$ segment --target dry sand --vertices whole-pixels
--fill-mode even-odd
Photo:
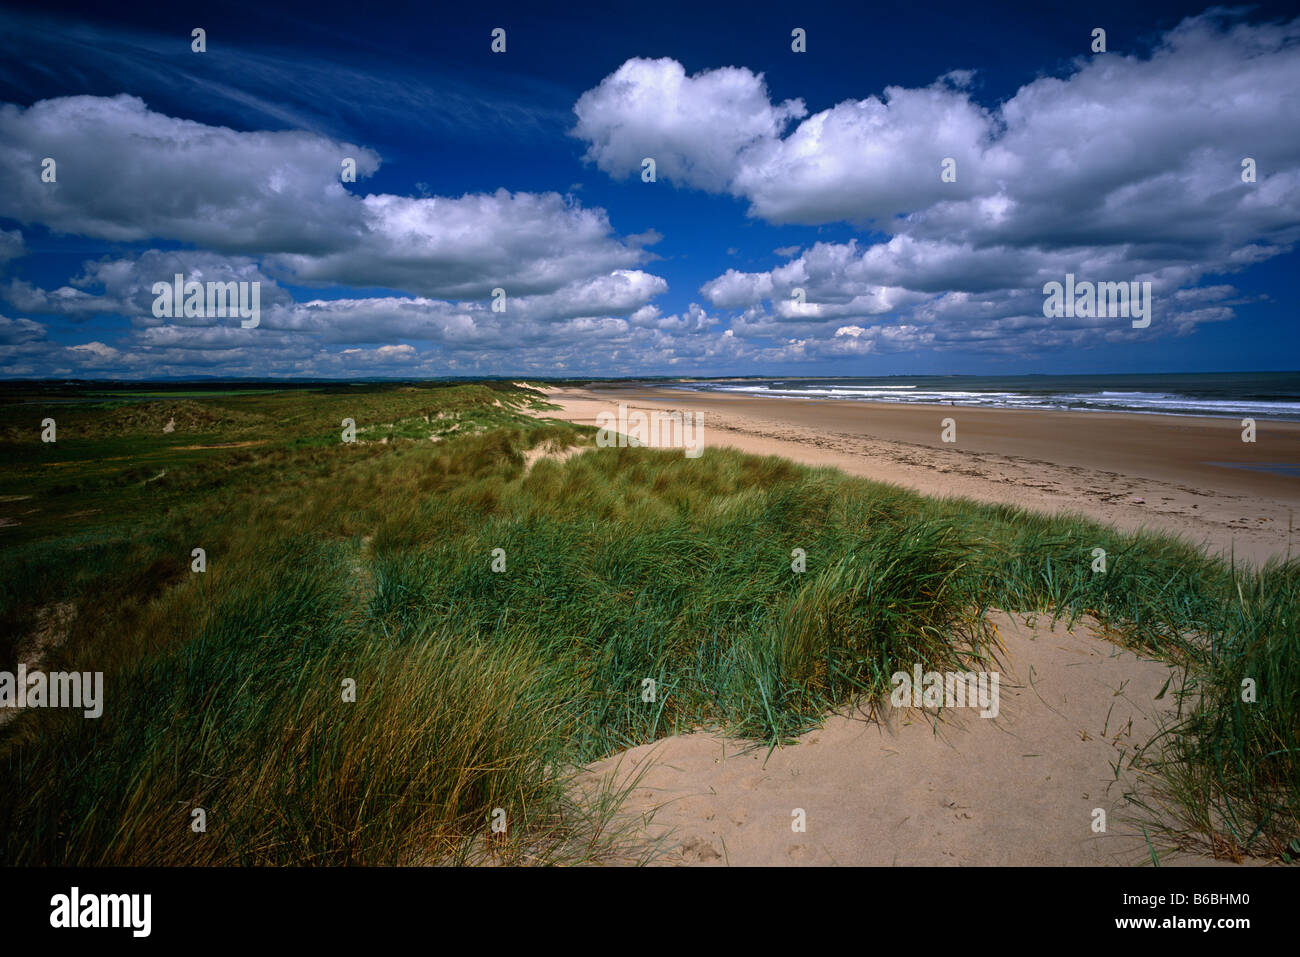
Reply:
[[[1005,650],[1000,662],[1000,708],[997,717],[983,718],[971,709],[947,709],[936,723],[933,713],[885,705],[882,722],[859,713],[831,716],[823,727],[776,751],[706,733],[676,736],[632,749],[591,766],[578,786],[590,790],[606,782],[617,786],[644,772],[621,812],[650,840],[661,839],[661,864],[764,865],[1149,865],[1150,852],[1139,825],[1142,811],[1128,802],[1128,793],[1147,793],[1151,783],[1129,768],[1129,757],[1154,735],[1156,713],[1173,705],[1172,690],[1156,700],[1173,672],[1163,663],[1143,659],[1095,636],[1087,626],[1070,629],[1042,617],[1034,624],[1000,613],[993,614]],[[1216,863],[1206,857],[1160,852],[1161,865]],[[806,830],[800,834],[791,827],[797,807],[806,813]],[[1093,830],[1096,808],[1105,812],[1105,833]]]
[[[1300,547],[1300,478],[1209,463],[1300,463],[1300,423],[1258,422],[1256,443],[1243,443],[1239,420],[1173,416],[991,409],[703,394],[640,386],[602,389],[553,389],[547,395],[563,409],[550,415],[592,425],[598,412],[615,412],[621,401],[630,409],[699,411],[702,415],[703,446],[728,446],[755,454],[778,455],[810,465],[836,467],[847,473],[901,485],[929,495],[952,496],[1009,504],[1050,514],[1072,510],[1127,530],[1147,526],[1177,533],[1212,551],[1258,563]],[[955,419],[957,442],[941,442],[941,420]]]
[[[883,723],[858,712],[828,717],[823,727],[776,751],[705,732],[678,736],[629,750],[589,767],[576,785],[584,791],[641,778],[621,812],[649,840],[661,841],[661,863],[720,865],[1045,865],[1148,864],[1151,854],[1129,794],[1150,795],[1153,781],[1129,767],[1128,758],[1155,734],[1157,714],[1173,705],[1172,693],[1156,700],[1172,671],[1103,640],[1084,622],[1072,632],[1045,619],[1030,623],[999,613],[993,617],[1002,638],[1000,713],[988,720],[967,709],[947,709],[941,717],[885,705]],[[1257,444],[1242,443],[1239,422],[1204,418],[1000,410],[695,394],[636,386],[596,390],[550,389],[561,418],[588,424],[625,401],[630,409],[703,411],[703,444],[793,459],[911,488],[926,494],[959,496],[1051,513],[1070,509],[1128,530],[1148,525],[1180,534],[1209,549],[1257,562],[1289,554],[1300,481],[1268,473],[1208,464],[1300,462],[1300,424],[1260,423]],[[1161,864],[1218,864],[1209,857],[1160,850]],[[958,443],[941,442],[941,418],[956,419]],[[794,809],[805,811],[806,832],[792,830]],[[1092,829],[1098,807],[1107,813],[1105,833]]]

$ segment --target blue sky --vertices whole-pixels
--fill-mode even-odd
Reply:
[[[1294,368],[1300,212],[1300,21],[1282,5],[1211,11],[1185,4],[873,5],[869,12],[831,4],[497,6],[239,4],[109,8],[46,3],[0,7],[0,376],[25,377],[860,374],[1198,371]],[[1082,281],[1152,281],[1154,321],[1142,330],[1123,319],[1045,318],[1042,285],[1069,272]],[[256,329],[228,316],[155,317],[153,286],[179,272],[198,281],[259,281],[261,313]],[[358,159],[357,182],[339,182],[340,158]],[[490,52],[492,28],[506,29],[506,53]],[[1256,183],[1241,182],[1240,160],[1256,159]],[[655,157],[657,182],[642,182],[640,160]],[[791,51],[792,28],[807,31],[807,53]],[[40,181],[44,157],[57,160],[57,182]],[[1105,28],[1107,53],[1091,52],[1093,28]],[[192,28],[206,29],[207,51],[191,51]],[[941,182],[940,163],[955,158],[956,182]],[[505,313],[490,309],[493,288],[506,291]]]

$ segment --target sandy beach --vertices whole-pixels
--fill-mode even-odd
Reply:
[[[1150,739],[1174,696],[1161,694],[1173,671],[1106,642],[1087,621],[1072,630],[1046,619],[1026,620],[998,612],[994,616],[1002,646],[1003,711],[988,721],[950,708],[940,716],[887,706],[874,717],[852,710],[832,716],[794,744],[774,750],[700,730],[622,752],[586,769],[580,787],[597,787],[643,775],[623,808],[648,839],[661,840],[660,863],[678,865],[1149,865],[1152,853],[1129,795],[1148,795],[1150,781],[1127,769],[1126,757]],[[1300,480],[1215,462],[1251,465],[1300,461],[1300,424],[1261,423],[1256,444],[1242,443],[1239,421],[1188,417],[979,409],[690,393],[661,388],[617,387],[547,390],[563,419],[588,424],[618,408],[702,412],[703,447],[728,446],[901,485],[926,494],[1006,503],[1049,514],[1069,509],[1128,530],[1147,526],[1177,533],[1207,548],[1256,563],[1289,555]],[[1209,855],[1159,848],[1160,864],[1223,864]],[[942,419],[956,422],[957,443],[941,441]],[[791,830],[794,809],[805,811],[807,831]],[[1107,815],[1104,833],[1090,827],[1099,808]]]
[[[905,486],[924,494],[1009,504],[1046,513],[1073,511],[1127,530],[1148,526],[1178,534],[1209,550],[1257,563],[1294,554],[1300,498],[1300,479],[1259,470],[1259,466],[1300,462],[1300,423],[1260,421],[1254,443],[1243,442],[1240,419],[1088,412],[1059,412],[726,395],[632,385],[547,390],[548,398],[562,407],[556,416],[586,425],[625,402],[628,409],[702,412],[703,446],[729,446],[754,454],[782,456],[808,465],[837,467],[846,473]],[[940,438],[945,418],[954,419],[956,442],[946,443]]]

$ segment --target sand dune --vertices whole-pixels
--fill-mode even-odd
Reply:
[[[641,778],[622,811],[646,841],[662,840],[661,863],[719,865],[1149,865],[1151,852],[1130,794],[1146,794],[1150,781],[1129,767],[1129,758],[1156,733],[1158,712],[1173,706],[1173,694],[1156,699],[1174,672],[1101,639],[1086,624],[1069,633],[1062,623],[1026,622],[998,612],[994,619],[1003,641],[1001,708],[997,718],[980,718],[971,710],[947,709],[940,715],[886,706],[881,721],[856,712],[828,717],[823,727],[776,751],[701,731],[635,748],[589,767],[576,786],[586,790]],[[1209,463],[1300,462],[1300,425],[1265,424],[1258,445],[1241,443],[1239,427],[1229,420],[1091,413],[1057,413],[742,397],[628,387],[597,390],[555,389],[547,393],[567,420],[588,424],[625,401],[630,409],[703,411],[703,444],[774,455],[905,486],[930,495],[953,495],[1047,512],[1073,510],[1128,530],[1148,526],[1178,533],[1209,549],[1257,562],[1289,554],[1300,485],[1294,478]],[[1161,864],[1213,864],[1212,858],[1161,849]],[[940,442],[940,419],[957,420],[959,443]],[[796,808],[806,815],[806,832],[791,829]],[[1096,809],[1106,812],[1106,832],[1094,831]]]
[[[882,722],[858,712],[830,717],[821,728],[769,754],[766,747],[704,733],[677,736],[627,751],[591,766],[578,786],[595,789],[604,779],[616,785],[645,772],[622,811],[647,840],[662,840],[659,864],[758,865],[1149,865],[1150,852],[1126,795],[1147,785],[1128,765],[1130,756],[1153,736],[1156,712],[1173,706],[1172,692],[1156,700],[1172,673],[1166,665],[1141,658],[1095,636],[1086,624],[1071,631],[1042,617],[1034,625],[1005,614],[990,615],[1002,639],[1000,708],[997,718],[981,718],[971,709],[947,709],[936,723],[933,712],[885,707]],[[1160,852],[1162,865],[1216,863],[1209,858]],[[806,813],[806,832],[792,830],[796,807]],[[1107,814],[1104,834],[1092,829],[1098,807]]]

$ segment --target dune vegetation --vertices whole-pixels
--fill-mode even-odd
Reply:
[[[1151,772],[1147,805],[1153,842],[1239,859],[1289,860],[1300,846],[1300,561],[1234,568],[1164,535],[1127,535],[1072,516],[1041,517],[1004,507],[930,498],[834,472],[714,449],[693,460],[671,450],[594,447],[593,430],[547,419],[541,393],[504,383],[167,393],[0,406],[0,670],[40,650],[42,668],[105,673],[105,714],[89,721],[78,711],[26,709],[0,728],[0,864],[388,864],[442,862],[566,863],[636,858],[635,837],[610,826],[617,794],[576,801],[569,784],[574,768],[632,745],[705,726],[766,743],[787,740],[846,702],[888,694],[890,674],[918,663],[942,671],[988,653],[987,608],[1099,619],[1109,639],[1182,666],[1183,682],[1167,691],[1174,714],[1160,739],[1130,758]],[[57,443],[40,442],[40,421],[56,418]],[[1091,570],[1095,547],[1107,549],[1107,573]],[[344,418],[354,420],[357,442],[341,441]],[[1242,680],[1254,679],[1257,700],[1243,702]],[[193,549],[204,549],[206,571],[192,571]],[[806,571],[792,570],[793,550],[806,552]]]

